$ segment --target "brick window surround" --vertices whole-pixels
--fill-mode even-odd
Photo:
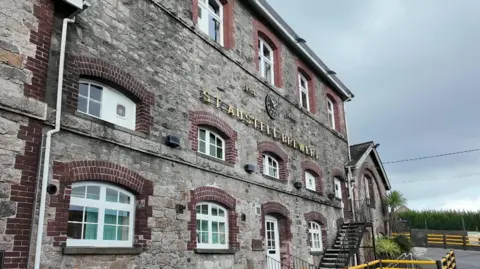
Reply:
[[[266,153],[267,154],[271,155],[277,159],[279,166],[279,180],[285,183],[288,179],[288,167],[287,169],[288,156],[277,144],[271,141],[263,141],[258,143],[257,147],[259,152],[257,162],[258,162],[259,172],[263,174],[263,162],[264,160],[262,155]],[[267,177],[273,179],[272,177],[265,176]]]
[[[304,214],[305,219],[307,223],[307,234],[309,234],[309,223],[311,222],[315,222],[319,224],[320,224],[322,232],[322,237],[323,249],[327,249],[328,247],[328,238],[327,234],[328,230],[328,222],[327,220],[321,213],[313,211]],[[307,240],[308,246],[311,246],[311,237],[309,236],[308,235]]]
[[[234,46],[234,29],[235,31],[234,22],[234,4],[235,0],[219,0],[223,7],[223,46],[227,49],[232,49]],[[192,0],[192,20],[195,26],[198,24],[198,0]]]
[[[281,261],[286,264],[289,264],[288,255],[290,250],[288,246],[292,238],[291,225],[291,220],[289,216],[289,212],[287,208],[283,205],[277,202],[273,201],[262,203],[261,208],[261,228],[260,233],[264,242],[265,240],[265,215],[271,215],[278,219],[278,223],[281,257]]]
[[[63,163],[55,161],[53,165],[53,180],[58,181],[58,191],[56,195],[51,195],[49,206],[56,209],[55,214],[55,218],[48,220],[47,229],[47,236],[53,237],[53,246],[65,246],[67,235],[68,215],[72,182],[86,181],[107,182],[115,184],[133,193],[136,198],[134,241],[133,247],[140,247],[144,248],[148,246],[151,239],[151,230],[148,226],[148,217],[152,217],[152,208],[149,204],[149,196],[153,194],[153,182],[146,179],[135,172],[116,164],[104,161],[88,160]]]
[[[316,190],[315,192],[321,195],[323,195],[323,190],[324,186],[323,181],[323,174],[322,170],[318,164],[310,160],[306,160],[301,163],[302,176],[304,184],[306,185],[305,172],[308,172],[312,174],[315,178],[315,186]]]
[[[274,67],[274,85],[279,88],[283,88],[282,57],[282,44],[279,40],[263,23],[259,21],[254,19],[253,22],[253,38],[254,56],[254,60],[256,65],[256,69],[259,70],[259,63],[258,59],[259,55],[258,41],[259,37],[269,44],[273,51]]]
[[[346,177],[345,172],[343,169],[337,168],[333,168],[332,173],[332,179],[334,178],[338,178],[341,182],[342,201],[344,205],[344,214],[345,218],[350,219],[353,217],[352,213],[350,209],[350,202],[348,198],[348,189],[346,186]]]
[[[190,221],[188,224],[188,230],[191,232],[190,241],[187,246],[188,251],[196,249],[196,204],[200,202],[210,202],[217,203],[225,208],[228,212],[228,235],[229,249],[235,251],[239,249],[239,243],[237,237],[239,230],[237,223],[236,202],[235,198],[223,190],[218,188],[207,186],[202,186],[190,191],[190,201],[188,204],[188,209],[190,212]]]
[[[153,124],[153,117],[151,113],[151,108],[154,104],[154,94],[146,89],[144,86],[129,73],[110,63],[99,59],[83,56],[67,55],[66,60],[64,87],[64,93],[66,96],[66,109],[72,112],[77,110],[79,83],[81,77],[92,79],[111,86],[115,89],[120,91],[136,103],[136,126],[135,130],[144,133],[148,134]]]
[[[198,151],[198,131],[199,127],[205,127],[208,129],[212,129],[218,133],[225,141],[225,160],[228,164],[233,165],[236,163],[237,157],[236,140],[237,142],[237,133],[229,124],[224,121],[219,117],[207,111],[189,111],[189,120],[191,125],[189,132],[189,138],[191,145],[192,150],[196,152]]]
[[[316,113],[316,77],[314,73],[301,61],[298,59],[296,59],[298,74],[302,74],[307,80],[308,88],[308,94],[309,108],[311,113],[314,114]],[[299,105],[300,103],[300,88],[298,76],[297,75],[296,86],[297,84],[296,91],[296,95]]]
[[[324,84],[324,90],[326,94],[325,97],[325,113],[328,113],[327,109],[327,99],[330,99],[332,101],[334,108],[335,130],[336,131],[342,134],[346,134],[345,124],[344,109],[344,105],[342,99],[328,87]]]

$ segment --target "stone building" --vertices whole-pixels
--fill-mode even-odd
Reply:
[[[7,0],[2,2],[0,53],[0,187],[1,194],[0,244],[5,268],[265,268],[266,257],[290,264],[295,257],[314,263],[335,240],[339,225],[352,219],[352,210],[348,192],[349,145],[343,105],[354,96],[264,0],[92,0],[84,6],[81,0]],[[385,194],[385,183],[373,173],[380,197]],[[71,5],[79,3],[83,10]]]

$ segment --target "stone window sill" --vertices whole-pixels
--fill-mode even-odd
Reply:
[[[223,165],[227,165],[228,166],[233,167],[234,165],[223,160],[207,155],[200,152],[196,152],[197,156],[207,159],[211,161],[213,161]]]
[[[117,125],[111,122],[82,113],[75,110],[74,114],[75,116],[89,120],[113,129],[119,130],[134,135],[144,138],[145,138],[149,137],[146,134]]]
[[[287,183],[287,180],[285,180],[281,179],[266,175],[262,173],[262,176],[267,179],[270,180],[281,183],[285,183],[283,184]]]
[[[236,251],[232,249],[195,249],[195,253],[200,254],[235,254]]]
[[[313,256],[320,256],[324,254],[324,251],[310,251],[310,254]]]
[[[136,255],[140,254],[145,250],[142,248],[133,248],[135,247],[127,248],[104,247],[64,247],[62,250],[63,255]]]

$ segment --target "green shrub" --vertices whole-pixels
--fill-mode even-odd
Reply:
[[[393,240],[399,247],[402,253],[407,253],[411,252],[412,247],[413,247],[411,242],[409,238],[403,235],[396,236]]]
[[[376,248],[377,256],[378,256],[382,259],[394,259],[398,257],[402,252],[400,248],[391,238],[387,237],[378,237],[376,241]]]
[[[413,210],[411,211],[402,212],[398,214],[398,218],[408,220],[409,224],[412,229],[424,229],[428,228],[430,230],[463,230],[465,224],[465,229],[469,231],[475,231],[480,228],[480,211],[477,212],[469,211],[441,210],[427,210],[419,211]]]

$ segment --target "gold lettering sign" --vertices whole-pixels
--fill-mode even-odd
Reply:
[[[251,114],[245,113],[237,108],[230,104],[224,104],[222,108],[222,103],[220,98],[216,96],[212,97],[209,92],[205,91],[201,91],[201,95],[200,98],[204,103],[213,105],[232,117],[237,119],[267,135],[274,139],[278,139],[283,143],[293,148],[298,150],[308,156],[318,159],[320,158],[320,154],[287,134],[281,132],[276,129],[276,127],[266,124],[262,122],[256,118]],[[214,102],[211,100],[214,99]]]

